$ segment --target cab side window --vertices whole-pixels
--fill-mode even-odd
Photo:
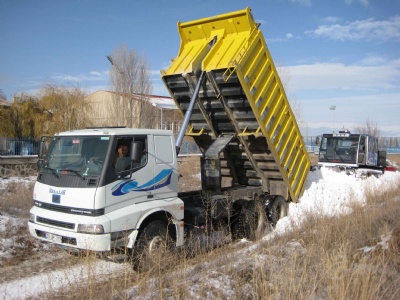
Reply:
[[[130,160],[130,145],[132,141],[132,138],[122,138],[118,139],[114,154],[113,164],[113,168],[114,168],[116,173],[123,172],[121,171],[129,170],[130,168],[131,161]]]
[[[138,169],[146,165],[148,160],[147,143],[147,139],[146,137],[142,137],[138,136],[140,137],[135,137],[134,141],[137,142],[139,142],[141,145],[142,151],[140,159],[140,161],[134,163],[133,165],[133,169]]]
[[[146,136],[136,136],[132,137],[122,137],[118,139],[116,145],[114,155],[113,166],[115,173],[119,173],[125,171],[129,171],[132,167],[132,171],[134,172],[147,164],[147,140]],[[132,141],[142,143],[142,149],[141,158],[139,162],[132,162],[130,157],[131,145]]]

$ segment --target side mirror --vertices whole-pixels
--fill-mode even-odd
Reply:
[[[143,143],[138,141],[133,141],[131,144],[131,148],[130,157],[133,163],[134,162],[139,163],[141,160],[141,156],[143,148]]]
[[[45,146],[46,146],[43,140],[41,140],[40,143],[38,157],[40,159],[42,159],[45,153]]]
[[[39,171],[42,165],[43,165],[43,161],[45,160],[42,159],[38,159],[36,166],[37,164],[37,170]]]
[[[48,136],[42,136],[40,140],[40,142],[38,152],[38,156],[37,167],[39,171],[42,165],[43,165],[44,157],[46,156],[47,152],[48,145],[47,141],[50,139],[52,139],[52,137]]]
[[[39,159],[43,159],[46,155],[48,150],[48,147],[51,142],[53,138],[52,136],[42,136],[40,140],[39,149],[38,157]]]

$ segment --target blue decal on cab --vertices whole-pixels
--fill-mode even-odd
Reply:
[[[140,185],[136,179],[133,179],[126,181],[121,182],[112,188],[112,196],[119,196],[124,195],[130,192],[144,191],[148,191],[161,188],[170,184],[173,169],[164,169],[157,175],[152,179],[144,184]]]

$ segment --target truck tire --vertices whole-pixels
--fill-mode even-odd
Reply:
[[[154,220],[147,224],[143,229],[139,235],[136,246],[134,250],[134,268],[138,271],[149,271],[154,268],[158,270],[163,269],[170,263],[172,255],[171,253],[172,247],[172,239],[168,232],[168,227],[165,221],[159,220]]]
[[[276,225],[279,219],[280,219],[287,216],[289,207],[287,202],[284,197],[280,196],[275,196],[269,206],[269,211],[268,218],[273,228],[275,228]]]
[[[253,201],[248,201],[244,202],[240,211],[238,220],[237,221],[238,231],[237,233],[239,238],[246,238],[253,241],[258,239],[265,235],[268,231],[268,224],[265,207],[265,202],[260,200]]]

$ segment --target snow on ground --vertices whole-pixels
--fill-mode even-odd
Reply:
[[[304,193],[299,202],[290,204],[288,216],[279,221],[274,232],[270,236],[264,237],[267,239],[286,232],[292,228],[301,224],[308,213],[316,213],[322,216],[335,216],[350,213],[352,204],[355,202],[362,204],[366,201],[365,191],[368,189],[373,190],[382,190],[393,185],[400,180],[400,172],[387,172],[379,178],[372,176],[366,179],[362,179],[323,168],[310,173],[307,180]],[[0,298],[17,299],[37,296],[41,293],[48,291],[48,286],[55,290],[62,287],[67,283],[75,283],[84,281],[88,274],[95,272],[99,274],[111,274],[115,272],[121,271],[126,268],[126,264],[118,264],[100,260],[90,266],[94,269],[88,271],[87,266],[75,266],[67,269],[40,274],[24,279],[16,280],[0,284]],[[7,215],[3,214],[0,219],[0,230],[5,230],[4,222],[21,222]],[[8,180],[0,179],[0,190],[6,188],[7,182],[11,182],[20,179],[10,179]],[[249,243],[248,251],[255,246],[253,243]],[[216,289],[219,284],[220,280],[214,280]],[[22,179],[23,182],[35,179]],[[214,285],[210,281],[208,285]]]
[[[27,185],[35,181],[36,180],[36,176],[32,176],[28,177],[24,177],[22,178],[16,177],[0,177],[0,191],[6,189],[7,186],[11,183],[23,184]]]
[[[49,272],[45,272],[26,278],[4,283],[0,285],[0,299],[24,299],[37,296],[37,295],[58,290],[68,284],[72,286],[78,286],[86,281],[95,274],[97,278],[102,277],[101,275],[108,275],[124,271],[129,266],[126,264],[118,264],[100,260],[95,263],[87,265],[79,265],[67,269]],[[109,280],[110,276],[102,276],[104,280]]]
[[[0,258],[9,258],[13,256],[16,248],[21,248],[25,246],[18,241],[18,237],[9,234],[7,238],[0,238]],[[0,202],[0,232],[4,232],[11,228],[15,230],[18,228],[23,227],[26,222],[26,220],[20,218],[16,218],[9,214],[5,213],[2,209],[2,202]],[[0,194],[6,190],[9,184],[14,184],[25,185],[28,189],[28,187],[37,177],[31,176],[32,177],[18,178],[19,177],[0,178]],[[6,198],[6,195],[2,196]],[[17,209],[14,210],[17,212]]]
[[[352,204],[357,203],[362,204],[366,201],[366,197],[365,193],[367,189],[372,190],[382,190],[386,187],[392,186],[400,180],[400,172],[387,172],[378,178],[373,176],[363,179],[340,172],[336,172],[327,168],[322,168],[310,173],[306,183],[305,190],[298,203],[291,203],[289,207],[289,212],[288,216],[280,220],[277,224],[275,234],[281,234],[301,224],[304,220],[307,214],[312,213],[317,215],[330,217],[350,213]]]
[[[11,236],[7,238],[0,238],[0,259],[5,258],[12,258],[15,253],[17,248],[23,248],[24,244],[19,242],[18,237],[14,236]],[[4,215],[0,214],[0,232],[4,232],[10,228],[17,228],[23,226],[26,221],[18,218],[14,218],[8,215]]]

